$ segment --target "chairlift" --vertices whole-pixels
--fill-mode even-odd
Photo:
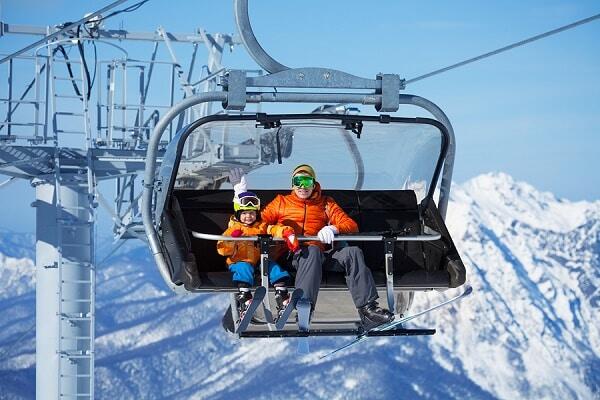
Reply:
[[[223,91],[205,93],[186,99],[166,114],[157,125],[148,146],[145,180],[143,216],[146,233],[159,270],[167,285],[177,292],[231,292],[231,304],[225,317],[231,321],[236,319],[234,294],[237,290],[222,256],[216,252],[216,240],[255,240],[263,255],[254,280],[267,289],[267,295],[247,329],[237,334],[241,337],[268,337],[322,335],[355,335],[361,332],[360,321],[348,292],[343,272],[324,270],[319,297],[309,332],[300,332],[292,319],[280,330],[275,329],[273,291],[267,281],[266,264],[276,240],[268,236],[235,238],[221,236],[232,213],[233,190],[227,180],[230,168],[242,168],[247,175],[250,189],[266,204],[278,194],[286,194],[291,190],[290,173],[296,165],[308,163],[314,168],[325,195],[331,196],[359,225],[360,233],[351,235],[337,235],[334,245],[359,245],[372,272],[382,303],[399,315],[408,312],[415,291],[444,290],[461,286],[466,280],[465,268],[444,222],[453,167],[454,139],[451,125],[441,110],[431,102],[420,97],[400,93],[402,82],[396,75],[379,75],[372,80],[329,69],[317,68],[287,69],[261,53],[262,48],[251,45],[252,32],[242,19],[237,21],[249,52],[271,74],[249,78],[243,71],[230,70],[224,78]],[[167,125],[180,113],[194,105],[208,101],[221,101],[225,110],[243,111],[247,103],[282,102],[329,104],[373,104],[378,112],[372,116],[341,111],[339,106],[322,106],[309,114],[225,113],[200,118],[181,129],[168,145],[158,171],[157,157],[160,138]],[[433,118],[390,116],[402,104],[410,104],[429,111]],[[400,330],[388,334],[432,334],[431,330]],[[247,16],[247,2],[236,1],[238,15]],[[301,89],[295,92],[271,92],[260,90],[275,87]],[[330,89],[351,89],[349,93],[331,93]],[[440,194],[437,204],[433,197],[437,188]]]

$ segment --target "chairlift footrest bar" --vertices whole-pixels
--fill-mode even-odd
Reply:
[[[433,335],[436,333],[436,329],[408,329],[399,328],[395,329],[381,331],[372,331],[368,332],[365,336],[369,337],[392,336],[416,336]]]
[[[275,338],[298,337],[323,336],[349,336],[356,337],[360,335],[363,331],[356,329],[312,329],[308,332],[292,330],[272,331],[265,330],[257,331],[245,331],[240,334],[240,338]],[[399,328],[397,329],[382,331],[373,331],[365,335],[370,337],[377,336],[413,336],[434,335],[437,331],[434,329],[407,329]]]
[[[322,336],[357,336],[361,332],[356,329],[339,329],[329,330],[313,329],[309,331],[292,330],[270,331],[266,330],[256,331],[246,331],[241,334],[240,337],[245,338],[274,338],[297,337]]]

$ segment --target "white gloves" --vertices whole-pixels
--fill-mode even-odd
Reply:
[[[233,185],[234,193],[234,199],[241,193],[247,191],[247,185],[245,176],[244,172],[242,168],[234,168],[229,171],[229,182]]]
[[[320,241],[327,244],[331,244],[333,242],[335,235],[339,232],[337,228],[335,226],[331,225],[327,225],[320,230],[317,235]]]

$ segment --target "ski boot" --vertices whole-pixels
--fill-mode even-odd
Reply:
[[[373,301],[362,307],[358,308],[358,312],[361,319],[362,325],[364,331],[368,331],[382,324],[390,322],[394,319],[394,315],[389,311],[380,307],[376,301]]]
[[[236,300],[238,308],[239,320],[241,320],[244,316],[246,312],[252,301],[252,295],[250,291],[239,291],[236,295]]]
[[[278,320],[288,305],[290,301],[290,295],[287,289],[278,289],[276,287],[275,297],[277,314],[277,318]]]

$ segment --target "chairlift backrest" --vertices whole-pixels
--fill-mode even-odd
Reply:
[[[432,242],[397,242],[394,260],[394,287],[402,289],[423,289],[456,287],[465,282],[465,272],[455,247],[434,204],[420,211],[414,192],[409,190],[376,191],[332,190],[323,192],[339,201],[340,206],[358,222],[361,232],[388,231],[404,231],[408,235],[415,235],[422,231],[422,221],[426,220],[430,226],[437,228],[442,235],[442,239]],[[163,226],[170,227],[176,224],[173,219],[186,221],[187,230],[219,235],[223,232],[232,213],[232,190],[179,190],[174,192],[170,210],[163,215]],[[192,239],[190,251],[195,255],[202,285],[198,289],[202,291],[223,290],[236,290],[225,264],[225,259],[216,253],[215,241]],[[361,242],[352,244],[361,247],[378,286],[385,286],[384,250],[382,242]],[[335,271],[325,271],[321,287],[325,290],[346,290],[344,275]],[[282,192],[271,190],[254,190],[263,201],[267,202]],[[170,238],[177,235],[179,231],[168,228],[162,231],[166,243],[177,243]],[[176,265],[179,259],[175,257],[171,261],[173,276],[181,276],[183,265]],[[180,207],[182,215],[176,216]]]

